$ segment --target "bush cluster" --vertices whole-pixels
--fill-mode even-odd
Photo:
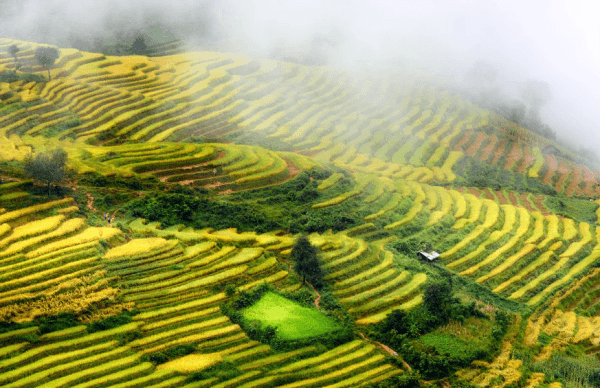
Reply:
[[[208,199],[201,190],[177,186],[167,193],[156,193],[130,202],[127,207],[132,217],[141,217],[151,221],[158,221],[164,226],[184,224],[197,228],[211,227],[217,229],[235,227],[240,231],[254,231],[261,233],[285,228],[292,233],[307,233],[344,230],[358,224],[362,219],[356,215],[345,214],[337,209],[310,209],[311,205],[321,200],[320,195],[316,190],[316,178],[324,178],[329,172],[317,171],[303,172],[294,179],[283,184],[272,187],[244,192],[237,195],[216,200]],[[91,183],[98,187],[108,183],[104,177],[95,177]],[[252,199],[256,199],[256,204],[252,204]]]
[[[510,322],[509,315],[501,310],[496,311],[492,331],[493,342],[491,347],[478,349],[460,354],[443,354],[437,349],[431,346],[426,347],[416,339],[420,336],[432,332],[439,327],[445,325],[451,320],[463,322],[470,317],[489,319],[489,317],[476,308],[476,303],[462,304],[452,293],[452,285],[448,280],[429,284],[425,291],[424,304],[407,312],[400,310],[393,310],[384,321],[374,327],[371,335],[379,341],[387,344],[391,347],[399,350],[405,360],[426,378],[440,378],[448,376],[461,367],[468,366],[473,359],[488,359],[493,350],[497,348],[505,333]]]
[[[90,334],[95,332],[109,330],[129,323],[132,321],[132,317],[139,312],[135,309],[130,311],[126,311],[114,316],[109,317],[99,321],[93,322],[89,324],[87,330]]]
[[[17,72],[13,70],[5,70],[0,72],[0,82],[5,82],[9,83],[21,80],[25,80],[27,82],[45,82],[46,80],[44,77],[36,74],[26,73]]]
[[[529,177],[523,174],[517,173],[501,168],[502,163],[498,163],[494,165],[481,163],[470,157],[466,157],[458,163],[455,173],[462,178],[461,184],[467,187],[471,187],[490,188],[494,190],[514,190],[524,194],[524,192],[537,193],[552,196],[558,195],[556,190],[550,186],[542,183],[537,179]]]

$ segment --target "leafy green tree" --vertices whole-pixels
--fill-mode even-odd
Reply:
[[[20,50],[16,44],[12,44],[14,45],[9,46],[7,50],[10,55],[14,58],[15,62],[15,69],[19,68],[18,67],[18,65],[17,54]]]
[[[47,185],[48,191],[48,197],[50,197],[51,182],[59,183],[63,179],[65,174],[66,164],[68,157],[66,152],[61,149],[56,149],[51,155],[47,153],[40,153],[35,155],[35,157],[29,156],[25,161],[25,173],[35,179],[43,182]]]
[[[434,316],[440,320],[445,321],[449,319],[450,309],[453,302],[452,291],[452,285],[447,281],[431,283],[425,290],[423,299],[424,307]]]
[[[303,278],[303,282],[309,281],[316,288],[321,288],[323,281],[323,273],[317,258],[317,251],[316,247],[312,246],[310,242],[306,236],[300,236],[296,241],[291,253],[290,258],[295,262],[294,266],[294,270]]]
[[[39,47],[34,51],[34,56],[39,65],[47,69],[48,73],[48,78],[51,79],[50,68],[60,56],[60,52],[57,48],[53,47]]]
[[[388,333],[394,330],[400,334],[404,334],[408,332],[409,328],[410,321],[406,312],[402,310],[394,309],[391,313],[387,315],[386,319],[382,322],[381,327],[381,331],[384,333]]]

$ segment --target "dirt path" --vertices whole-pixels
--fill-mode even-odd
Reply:
[[[407,370],[412,370],[412,369],[409,364],[400,357],[394,350],[389,347],[388,346],[376,341],[371,340],[362,333],[362,332],[358,331],[358,333],[362,338],[364,340],[368,342],[374,343],[378,345],[382,348],[389,354],[400,359],[404,366]]]
[[[313,285],[308,282],[306,282],[315,292],[317,294],[317,298],[314,301],[315,305],[317,309],[321,309],[320,308],[319,302],[321,298],[321,294],[315,289]],[[288,266],[290,272],[293,272],[293,269],[291,263],[289,263]],[[286,264],[280,261],[281,263],[285,265]]]
[[[357,331],[363,340],[369,342],[374,343],[378,345],[385,351],[392,356],[399,358],[407,370],[413,370],[408,363],[398,355],[399,354],[386,345],[376,341],[371,340],[365,336],[361,331]],[[316,308],[320,309],[319,303],[321,298],[321,294],[315,289],[313,285],[308,282],[306,282],[315,292],[317,295],[317,297],[314,301]],[[291,273],[293,270],[291,263],[287,264]]]
[[[93,206],[94,198],[90,193],[86,193],[88,200],[86,204],[87,207],[91,210],[97,212],[98,210]]]
[[[314,290],[318,297],[314,300],[315,305],[317,309],[320,309],[319,302],[321,298],[321,294],[315,289],[313,285],[308,282],[305,282]],[[290,271],[291,269],[291,264],[290,266]]]

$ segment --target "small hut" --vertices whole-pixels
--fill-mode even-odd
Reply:
[[[430,252],[419,251],[417,255],[419,259],[424,260],[429,262],[433,262],[437,259],[439,258],[440,254],[434,251]]]

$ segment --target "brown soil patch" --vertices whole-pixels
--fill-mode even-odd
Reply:
[[[487,134],[479,132],[477,136],[476,140],[470,145],[466,151],[467,156],[473,156],[481,146],[482,142],[487,138]]]
[[[497,164],[500,159],[504,154],[504,149],[508,141],[505,139],[502,140],[496,144],[496,146],[495,150],[493,154],[493,158],[490,164]]]
[[[282,157],[282,158],[286,163],[288,167],[289,175],[288,179],[290,179],[296,176],[296,175],[302,171],[299,167],[298,167],[288,158],[286,158]]]
[[[97,209],[93,206],[94,198],[90,193],[86,193],[88,199],[86,205],[88,208],[89,209],[93,211],[97,211]]]
[[[567,196],[571,196],[574,194],[579,194],[580,192],[578,185],[582,180],[581,170],[580,170],[579,166],[575,166],[572,170],[573,179],[571,181],[565,190],[565,195]]]
[[[481,194],[481,191],[479,189],[473,188],[469,188],[467,189],[469,193],[479,198]]]
[[[509,204],[508,200],[507,199],[502,191],[496,191],[496,195],[501,205],[505,205]]]
[[[523,149],[523,161],[517,170],[517,172],[524,174],[527,172],[529,166],[531,166],[535,161],[535,157],[530,153],[529,148],[528,146],[524,146]]]
[[[548,166],[548,171],[544,177],[542,181],[542,183],[549,185],[552,185],[552,181],[551,180],[557,169],[558,165],[554,156],[550,155],[546,155],[545,157],[546,163]]]
[[[596,184],[598,183],[594,175],[587,167],[583,166],[582,165],[583,173],[583,179],[586,183],[586,185],[584,189],[584,194],[588,196],[593,196],[596,194],[595,191]]]
[[[561,162],[557,169],[559,176],[559,178],[554,188],[558,193],[562,192],[562,186],[567,176],[570,171],[570,169],[567,163],[568,162]]]
[[[515,164],[518,162],[521,157],[521,152],[519,148],[519,146],[517,142],[513,142],[512,148],[507,157],[506,163],[504,167],[503,168],[511,171],[515,168]]]
[[[510,191],[508,194],[508,199],[511,204],[515,206],[520,206],[518,197],[514,191]]]
[[[534,196],[534,202],[537,208],[545,215],[551,214],[550,213],[547,208],[543,205],[543,200],[544,202],[545,198],[543,195],[538,195]]]
[[[454,148],[453,151],[463,151],[462,147],[465,144],[470,140],[470,135],[471,135],[473,131],[467,131],[469,132],[465,133],[463,137],[457,144]]]
[[[533,204],[528,200],[528,193],[521,193],[520,196],[521,201],[526,209],[531,212],[536,211],[535,207],[531,205]]]
[[[489,159],[498,142],[498,138],[494,135],[493,134],[490,138],[491,140],[489,144],[484,148],[480,156],[479,160],[481,161],[485,161]]]
[[[228,182],[226,182],[217,181],[212,183],[204,185],[203,186],[203,187],[210,188],[218,187],[226,184]]]
[[[482,191],[485,196],[486,199],[490,199],[491,200],[496,201],[496,197],[495,196],[490,189],[486,188],[487,189],[483,189]]]

